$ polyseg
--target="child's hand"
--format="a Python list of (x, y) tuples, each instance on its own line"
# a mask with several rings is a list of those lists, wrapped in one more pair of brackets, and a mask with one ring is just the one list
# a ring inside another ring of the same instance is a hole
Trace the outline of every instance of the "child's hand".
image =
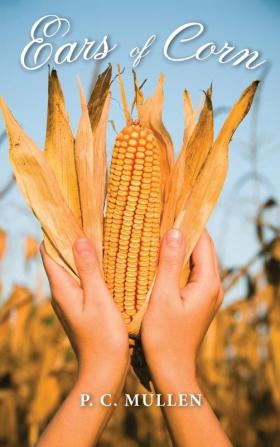
[(172, 395), (176, 405), (167, 405), (162, 408), (174, 446), (179, 447), (197, 446), (204, 447), (211, 445), (217, 447), (230, 447), (231, 443), (222, 429), (207, 400), (203, 398), (201, 407), (197, 408), (190, 406), (180, 406), (180, 395), (186, 393), (201, 393), (196, 377), (196, 358), (199, 347), (212, 320), (222, 301), (223, 294), (219, 276), (217, 262), (212, 241), (205, 230), (202, 235), (192, 255), (191, 266), (191, 273), (187, 286), (180, 291), (179, 282), (184, 256), (184, 244), (182, 233), (177, 230), (171, 230), (163, 239), (161, 246), (158, 272), (152, 296), (142, 323), (142, 342), (146, 359), (156, 391), (165, 397)]
[(222, 301), (223, 295), (213, 243), (208, 233), (204, 231), (193, 253), (191, 263), (191, 273), (188, 283), (185, 288), (180, 290), (179, 285), (180, 274), (184, 257), (184, 242), (182, 234), (179, 230), (171, 230), (164, 237), (161, 246), (158, 273), (149, 305), (142, 324), (142, 341), (146, 358), (153, 380), (157, 382), (158, 387), (178, 383), (185, 384), (188, 378), (192, 383), (195, 379), (195, 368), (197, 351), (212, 320)]
[(114, 387), (114, 383), (117, 383), (127, 369), (129, 355), (128, 346), (128, 334), (121, 316), (104, 282), (94, 249), (90, 241), (83, 239), (76, 241), (73, 247), (73, 251), (77, 268), (81, 282), (81, 287), (76, 283), (74, 278), (48, 256), (43, 245), (41, 247), (41, 252), (45, 268), (49, 279), (52, 295), (52, 302), (54, 310), (60, 320), (77, 356), (79, 365), (79, 376), (87, 376), (100, 373), (104, 380), (107, 375), (110, 387)]
[[(81, 282), (81, 287), (77, 284), (70, 274), (52, 260), (47, 254), (42, 244), (41, 251), (44, 264), (50, 283), (53, 307), (61, 322), (69, 338), (78, 358), (79, 372), (77, 380), (70, 392), (41, 436), (36, 446), (45, 447), (58, 447), (62, 446), (75, 447), (87, 447), (96, 445), (120, 397), (127, 373), (129, 356), (128, 343), (128, 335), (121, 316), (104, 282), (94, 249), (90, 241), (86, 240), (79, 240), (74, 244), (73, 251), (77, 268)], [(101, 397), (109, 394), (112, 406), (103, 406)], [(87, 400), (86, 409), (81, 403), (81, 397), (85, 393), (90, 399), (90, 404)]]

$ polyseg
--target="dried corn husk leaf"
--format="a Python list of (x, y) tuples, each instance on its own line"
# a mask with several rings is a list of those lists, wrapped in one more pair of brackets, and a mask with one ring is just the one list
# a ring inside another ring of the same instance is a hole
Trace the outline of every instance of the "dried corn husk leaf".
[(161, 167), (162, 189), (164, 195), (165, 188), (167, 180), (174, 162), (174, 152), (172, 140), (162, 121), (162, 116), (164, 96), (163, 92), (164, 76), (161, 74), (155, 93), (152, 97), (149, 97), (142, 105), (143, 97), (139, 88), (136, 97), (137, 107), (141, 124), (145, 127), (147, 127), (153, 131), (159, 143), (161, 154)]
[[(48, 93), (48, 111), (45, 149), (44, 153), (48, 162), (54, 173), (63, 196), (66, 202), (80, 223), (81, 216), (77, 178), (74, 154), (74, 141), (66, 108), (63, 94), (56, 71), (53, 69), (49, 76)], [(53, 246), (45, 235), (45, 243), (48, 253), (54, 257), (58, 256)]]
[[(177, 180), (177, 184), (176, 191), (177, 189), (176, 206), (176, 210), (175, 217), (179, 211), (177, 202), (179, 194), (182, 191), (184, 179), (186, 158), (188, 154), (188, 150), (187, 146), (194, 131), (196, 125), (196, 121), (197, 117), (201, 114), (205, 105), (206, 98), (204, 94), (196, 110), (193, 110), (191, 99), (187, 90), (185, 90), (183, 95), (184, 101), (183, 105), (184, 119), (184, 132), (183, 143), (182, 148), (178, 157), (175, 163), (178, 165)], [(211, 99), (212, 90), (208, 88), (208, 95)]]
[(16, 284), (13, 289), (12, 293), (8, 300), (1, 306), (0, 311), (0, 325), (4, 322), (9, 319), (9, 316), (11, 312), (27, 304), (29, 305), (32, 301), (32, 296), (30, 292), (26, 288)]
[(78, 128), (76, 139), (76, 163), (78, 175), (82, 216), (82, 224), (85, 234), (93, 243), (96, 250), (100, 265), (102, 265), (102, 255), (103, 249), (102, 245), (103, 231), (103, 213), (105, 194), (106, 170), (106, 129), (110, 99), (109, 92), (105, 101), (101, 117), (93, 135), (87, 106), (83, 90), (79, 82), (79, 88), (81, 101), (82, 113)]
[(39, 244), (37, 239), (32, 236), (29, 235), (25, 237), (24, 244), (24, 248), (25, 260), (27, 261), (33, 259), (38, 253)]
[(133, 110), (135, 105), (136, 105), (138, 114), (138, 117), (142, 116), (143, 110), (144, 100), (144, 96), (139, 86), (136, 73), (134, 69), (133, 71), (134, 87), (135, 95), (134, 100), (131, 107), (131, 114)]
[[(196, 181), (198, 175), (208, 155), (213, 143), (213, 113), (210, 95), (206, 94), (205, 103), (196, 126), (194, 128), (194, 121), (193, 114), (191, 114), (191, 127), (189, 131), (186, 129), (183, 143), (181, 151), (175, 163), (168, 181), (167, 192), (167, 199), (164, 208), (161, 230), (162, 235), (172, 227), (179, 210), (181, 210), (182, 206)], [(187, 107), (190, 108), (188, 97), (186, 97)]]
[(89, 116), (91, 124), (92, 130), (94, 132), (99, 122), (103, 109), (106, 98), (107, 98), (111, 83), (112, 68), (110, 64), (105, 71), (99, 76), (94, 87), (89, 100), (88, 105)]
[(195, 183), (201, 169), (204, 164), (211, 149), (213, 142), (214, 131), (213, 130), (213, 112), (211, 98), (207, 92), (205, 99), (205, 104), (203, 108), (198, 122), (191, 136), (185, 158), (185, 162), (182, 188), (179, 190), (179, 194), (176, 205), (176, 217), (181, 209), (183, 204)]
[(30, 437), (33, 443), (37, 441), (35, 434), (37, 431), (35, 427), (41, 428), (42, 424), (44, 424), (47, 419), (56, 409), (61, 397), (60, 393), (60, 389), (57, 377), (53, 372), (52, 369), (57, 356), (57, 345), (48, 345), (45, 352), (40, 372), (40, 376), (37, 385), (34, 398), (31, 404), (28, 416), (28, 420), (30, 428)]
[(15, 390), (0, 387), (0, 406), (1, 410), (0, 417), (0, 437), (2, 445), (11, 446), (17, 446), (20, 444), (19, 439), (19, 421), (17, 415), (17, 402), (18, 396)]
[(72, 245), (76, 239), (85, 237), (77, 220), (63, 198), (55, 176), (52, 170), (49, 166), (43, 154), (36, 144), (28, 137), (16, 121), (4, 101), (1, 97), (0, 103), (10, 141), (10, 160), (19, 186), (28, 204), (40, 222), (43, 230), (59, 254), (51, 254), (56, 262), (63, 266), (69, 271), (77, 273), (72, 251)]
[(279, 385), (280, 369), (279, 342), (280, 344), (280, 333), (279, 324), (271, 324), (269, 334), (269, 345), (270, 351), (272, 355), (272, 362), (270, 362), (269, 373), (269, 378), (272, 386), (273, 392), (273, 400), (275, 404), (276, 408), (280, 409), (280, 389)]
[(13, 293), (15, 298), (12, 303), (13, 305), (13, 318), (11, 322), (12, 330), (10, 336), (10, 348), (13, 355), (20, 351), (21, 347), (24, 342), (24, 339), (26, 323), (28, 317), (32, 306), (32, 297), (30, 293), (27, 289), (20, 287), (16, 287)]
[(120, 65), (118, 65), (118, 75), (117, 75), (119, 86), (120, 91), (123, 110), (125, 117), (127, 125), (128, 124), (132, 121), (131, 115), (129, 111), (126, 95), (124, 86), (123, 81), (121, 76), (121, 72)]
[(80, 207), (76, 168), (75, 166), (74, 141), (66, 108), (63, 93), (55, 70), (52, 71), (49, 77), (48, 96), (48, 111), (47, 126), (45, 146), (45, 155), (56, 177), (58, 184), (66, 202), (77, 219), (80, 219), (81, 212)]
[(141, 323), (147, 309), (152, 292), (154, 286), (155, 278), (154, 278), (149, 290), (148, 290), (145, 302), (144, 303), (140, 309), (133, 317), (127, 328), (128, 330), (129, 336), (133, 339), (138, 339), (140, 331)]
[[(100, 241), (94, 245), (98, 247), (97, 254), (100, 261), (100, 265), (102, 266), (103, 245), (103, 215), (105, 202), (107, 175), (107, 165), (106, 148), (107, 138), (106, 140), (108, 118), (109, 114), (111, 95), (110, 91), (108, 91), (99, 122), (93, 134), (94, 160), (95, 172), (94, 183), (95, 189), (96, 217), (95, 232), (96, 234), (95, 239)], [(99, 173), (99, 175), (95, 174)]]
[(240, 123), (246, 115), (250, 108), (258, 83), (256, 80), (246, 89), (232, 109), (222, 128), (206, 161), (198, 176), (197, 181), (186, 201), (175, 223), (175, 227), (180, 228), (184, 233), (186, 242), (185, 265), (186, 265), (204, 227), (219, 197), (228, 169), (228, 145), (235, 131)]
[(183, 97), (183, 103), (184, 123), (184, 143), (188, 142), (192, 134), (193, 130), (195, 126), (195, 116), (190, 96), (188, 90), (184, 90)]

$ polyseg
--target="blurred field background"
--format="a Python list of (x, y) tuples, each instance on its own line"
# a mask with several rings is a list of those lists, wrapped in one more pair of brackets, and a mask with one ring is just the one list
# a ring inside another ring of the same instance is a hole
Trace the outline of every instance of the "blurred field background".
[[(182, 91), (187, 87), (195, 105), (199, 103), (202, 89), (206, 89), (212, 81), (216, 124), (219, 128), (229, 108), (248, 84), (255, 79), (263, 80), (250, 114), (234, 136), (230, 151), (230, 172), (221, 199), (209, 224), (209, 230), (215, 242), (226, 292), (224, 305), (211, 326), (201, 351), (199, 369), (202, 386), (215, 411), (236, 447), (280, 447), (280, 302), (279, 289), (280, 273), (279, 164), (279, 61), (277, 57), (280, 9), (277, 1), (251, 0), (229, 4), (220, 0), (196, 2), (176, 1), (169, 5), (144, 0), (139, 7), (127, 6), (127, 2), (108, 2), (81, 0), (78, 5), (70, 5), (64, 0), (57, 6), (56, 2), (11, 0), (1, 2), (2, 69), (0, 75), (0, 91), (27, 132), (43, 147), (47, 104), (47, 69), (31, 72), (24, 71), (19, 62), (20, 52), (28, 40), (32, 22), (46, 14), (58, 14), (70, 18), (72, 25), (71, 40), (80, 40), (85, 37), (100, 38), (106, 33), (120, 46), (110, 59), (100, 64), (81, 62), (58, 68), (74, 130), (80, 113), (75, 77), (78, 73), (88, 93), (97, 74), (110, 61), (115, 67), (118, 62), (125, 68), (124, 79), (127, 86), (132, 85), (128, 52), (132, 47), (143, 44), (149, 35), (156, 33), (159, 41), (137, 70), (140, 81), (147, 79), (144, 90), (147, 95), (153, 88), (161, 70), (166, 76), (165, 122), (178, 151), (181, 143), (183, 124), (177, 117), (182, 115)], [(2, 120), (0, 126), (0, 264), (1, 290), (0, 327), (0, 446), (32, 446), (43, 428), (73, 383), (76, 366), (74, 356), (49, 303), (49, 290), (38, 252), (38, 245), (41, 240), (40, 228), (33, 215), (26, 207), (14, 181), (8, 160), (8, 146)], [(162, 50), (164, 39), (180, 24), (197, 20), (207, 25), (205, 34), (193, 48), (212, 40), (222, 45), (226, 40), (240, 48), (259, 49), (267, 62), (258, 70), (249, 71), (242, 67), (222, 66), (215, 60), (174, 64), (163, 59)], [(159, 408), (125, 408), (119, 407), (99, 443), (100, 447), (168, 446), (168, 440)], [(113, 98), (110, 117), (118, 131), (124, 125), (117, 88), (113, 84)], [(131, 372), (125, 389), (131, 393), (142, 390)], [(108, 132), (108, 151), (112, 148), (115, 134), (112, 126)]]

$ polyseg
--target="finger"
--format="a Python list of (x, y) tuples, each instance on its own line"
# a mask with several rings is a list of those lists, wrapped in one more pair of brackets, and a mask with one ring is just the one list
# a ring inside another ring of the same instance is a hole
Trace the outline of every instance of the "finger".
[(224, 290), (222, 286), (222, 284), (221, 284), (219, 289), (218, 291), (216, 303), (216, 312), (218, 311), (222, 304), (224, 299)]
[(175, 292), (179, 290), (179, 280), (184, 258), (184, 249), (185, 247), (183, 235), (181, 231), (177, 229), (172, 229), (165, 235), (162, 241), (160, 249), (158, 270), (154, 288), (154, 293), (164, 296), (169, 294), (174, 297)]
[[(214, 296), (216, 288), (218, 290), (220, 283), (216, 261), (216, 257), (212, 240), (206, 230), (204, 230), (196, 245), (191, 257), (191, 271), (188, 283), (182, 291), (182, 297), (190, 296), (188, 295), (198, 290), (200, 295), (203, 295), (203, 291), (208, 296)], [(199, 287), (194, 288), (195, 285)]]
[(54, 300), (56, 300), (63, 311), (68, 308), (70, 308), (77, 304), (77, 300), (81, 291), (80, 287), (75, 280), (63, 267), (58, 264), (47, 254), (44, 243), (42, 243), (40, 247), (40, 251), (42, 259), (49, 281), (52, 294)]
[(213, 275), (216, 276), (215, 255), (211, 239), (207, 231), (204, 230), (199, 239), (193, 251), (191, 258), (191, 271), (190, 275), (189, 282), (208, 282), (210, 278), (213, 278)]
[(210, 236), (210, 239), (212, 247), (214, 262), (214, 268), (216, 273), (216, 277), (217, 285), (216, 284), (217, 289), (216, 296), (217, 294), (216, 305), (216, 313), (222, 304), (224, 296), (224, 292), (221, 280), (220, 273), (220, 269), (219, 265), (218, 258), (215, 251), (215, 246), (212, 238)]
[(73, 341), (73, 333), (72, 329), (73, 325), (73, 322), (76, 321), (76, 312), (71, 312), (72, 316), (70, 323), (65, 312), (63, 312), (56, 300), (55, 302), (52, 298), (51, 303), (54, 311), (68, 338), (75, 353), (76, 353), (76, 347)]
[(60, 306), (56, 300), (52, 298), (51, 303), (53, 309), (57, 317), (64, 329), (66, 333), (68, 333), (66, 328), (67, 328), (66, 320), (64, 314)]
[(108, 290), (104, 281), (98, 261), (94, 247), (90, 240), (86, 239), (79, 239), (74, 243), (73, 248), (73, 252), (76, 265), (85, 295), (85, 303), (89, 299), (93, 297), (97, 299), (102, 298), (104, 294), (108, 295)]
[(220, 276), (219, 272), (219, 268), (218, 259), (216, 254), (214, 242), (212, 238), (207, 231), (208, 230), (203, 230), (205, 231), (207, 236), (208, 236), (211, 247), (213, 259), (214, 264), (214, 268), (217, 276), (219, 277)]

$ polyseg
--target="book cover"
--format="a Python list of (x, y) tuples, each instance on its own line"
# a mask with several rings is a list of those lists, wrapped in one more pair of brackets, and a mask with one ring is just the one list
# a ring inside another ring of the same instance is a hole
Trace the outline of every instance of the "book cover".
[(211, 445), (243, 447), (280, 447), (280, 326), (279, 283), (280, 278), (278, 56), (280, 4), (273, 0), (224, 1), (124, 2), (81, 0), (77, 2), (2, 0), (0, 7), (1, 16), (0, 131), (0, 445), (4, 447), (62, 445), (114, 447)]

